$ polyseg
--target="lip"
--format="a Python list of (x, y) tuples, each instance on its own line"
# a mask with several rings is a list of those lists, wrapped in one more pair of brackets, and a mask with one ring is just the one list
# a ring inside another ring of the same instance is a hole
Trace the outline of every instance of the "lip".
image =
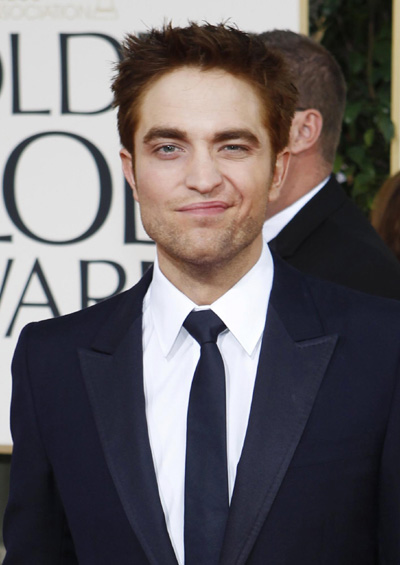
[(179, 212), (187, 213), (197, 215), (214, 215), (222, 213), (230, 207), (226, 202), (220, 201), (209, 201), (207, 202), (202, 202), (190, 204), (182, 207), (178, 209), (178, 213)]

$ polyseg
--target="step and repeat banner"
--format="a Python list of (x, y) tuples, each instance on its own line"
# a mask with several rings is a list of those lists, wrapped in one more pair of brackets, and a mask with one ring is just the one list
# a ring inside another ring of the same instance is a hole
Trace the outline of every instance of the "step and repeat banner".
[(154, 245), (143, 232), (138, 211), (121, 173), (115, 111), (111, 107), (110, 82), (119, 53), (119, 44), (125, 32), (141, 32), (168, 19), (180, 26), (189, 20), (215, 23), (228, 20), (247, 31), (259, 32), (274, 28), (287, 28), (299, 31), (305, 18), (303, 0), (282, 0), (278, 3), (267, 0), (227, 1), (204, 0), (196, 6), (182, 0), (138, 2), (134, 0), (0, 0), (0, 168), (2, 180), (0, 209), (0, 451), (10, 450), (9, 407), (11, 392), (10, 361), (21, 329), (27, 322), (65, 314), (89, 306), (134, 284), (154, 257)]

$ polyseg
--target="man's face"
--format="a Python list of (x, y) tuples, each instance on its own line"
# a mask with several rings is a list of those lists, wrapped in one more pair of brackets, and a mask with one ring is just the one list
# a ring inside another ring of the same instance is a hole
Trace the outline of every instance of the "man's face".
[(262, 230), (268, 199), (277, 195), (284, 173), (287, 155), (279, 156), (274, 172), (271, 165), (272, 157), (268, 133), (262, 122), (262, 110), (260, 101), (251, 85), (221, 70), (201, 71), (195, 68), (185, 67), (163, 76), (151, 86), (142, 101), (139, 120), (134, 137), (134, 164), (130, 154), (125, 150), (121, 151), (124, 173), (133, 190), (134, 197), (140, 204), (142, 222), (147, 233), (156, 243), (161, 269), (166, 261), (183, 268), (188, 265), (209, 267), (220, 266), (254, 256), (254, 262), (259, 258), (262, 244)]

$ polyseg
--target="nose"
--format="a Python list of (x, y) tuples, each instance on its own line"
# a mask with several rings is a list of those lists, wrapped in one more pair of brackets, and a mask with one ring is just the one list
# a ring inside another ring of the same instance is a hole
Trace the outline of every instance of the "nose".
[(215, 160), (208, 150), (201, 150), (194, 152), (189, 161), (186, 176), (186, 186), (191, 189), (205, 194), (211, 192), (217, 187), (221, 185), (223, 178)]

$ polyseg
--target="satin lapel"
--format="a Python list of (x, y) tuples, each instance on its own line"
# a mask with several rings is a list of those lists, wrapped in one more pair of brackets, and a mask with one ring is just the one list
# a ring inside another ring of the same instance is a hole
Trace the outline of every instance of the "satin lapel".
[[(132, 308), (125, 305), (125, 317), (117, 312), (114, 317), (100, 333), (96, 343), (91, 350), (80, 350), (81, 367), (90, 401), (107, 463), (116, 488), (130, 523), (151, 564), (177, 565), (176, 559), (166, 527), (158, 490), (149, 441), (146, 421), (143, 382), (142, 351), (142, 319), (141, 314), (143, 291), (135, 294), (135, 303)], [(125, 323), (126, 315), (130, 317), (129, 324)]]
[[(221, 559), (223, 565), (237, 565), (245, 563), (274, 501), (305, 427), (322, 380), (336, 344), (337, 336), (324, 336), (314, 307), (307, 297), (302, 280), (291, 268), (281, 279), (281, 272), (290, 268), (278, 266), (275, 271), (274, 282), (261, 351), (251, 411), (245, 442), (239, 464)], [(277, 312), (277, 306), (284, 308), (284, 316)]]

